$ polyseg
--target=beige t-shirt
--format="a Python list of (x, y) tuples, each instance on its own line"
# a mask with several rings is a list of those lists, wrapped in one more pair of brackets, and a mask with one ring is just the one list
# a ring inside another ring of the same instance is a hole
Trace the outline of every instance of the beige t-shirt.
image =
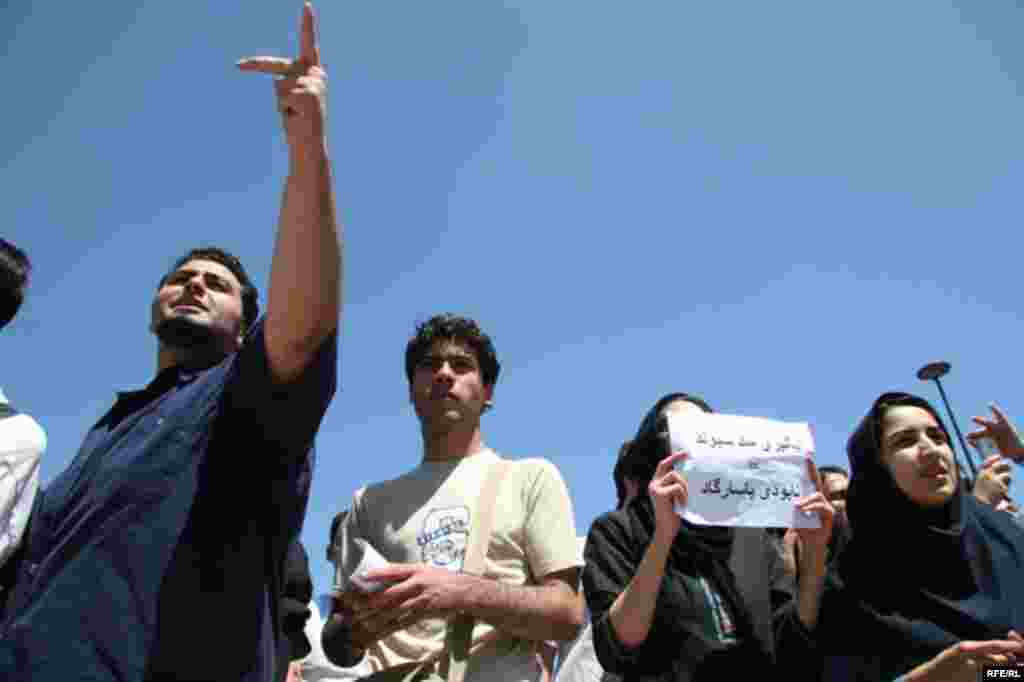
[[(492, 450), (484, 450), (455, 462), (426, 462), (396, 479), (369, 486), (355, 495), (351, 512), (340, 528), (334, 544), (335, 584), (341, 590), (346, 583), (346, 569), (353, 567), (354, 538), (364, 539), (391, 563), (423, 563), (461, 571), (478, 496), (488, 470), (498, 457)], [(538, 584), (540, 579), (551, 573), (582, 565), (578, 556), (572, 506), (565, 484), (555, 465), (543, 459), (515, 460), (500, 486), (483, 576), (517, 586)], [(466, 682), (533, 682), (539, 673), (532, 643), (507, 636), (471, 656)], [(446, 622), (442, 619), (428, 619), (389, 636), (369, 648), (366, 654), (374, 671), (404, 663), (421, 660), (443, 649)], [(474, 629), (474, 642), (493, 630), (490, 625), (478, 622)]]

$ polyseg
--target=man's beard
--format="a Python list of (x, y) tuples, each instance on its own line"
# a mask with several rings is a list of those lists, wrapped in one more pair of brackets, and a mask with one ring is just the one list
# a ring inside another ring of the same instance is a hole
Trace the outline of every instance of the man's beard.
[(189, 351), (202, 355), (213, 353), (223, 353), (219, 340), (212, 330), (207, 326), (197, 323), (187, 315), (180, 315), (167, 318), (161, 321), (156, 328), (156, 335), (163, 345)]

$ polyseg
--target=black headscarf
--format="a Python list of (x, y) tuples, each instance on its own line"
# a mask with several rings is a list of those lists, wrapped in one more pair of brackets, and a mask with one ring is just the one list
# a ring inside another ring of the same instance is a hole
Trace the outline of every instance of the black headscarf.
[(667, 456), (669, 441), (668, 419), (662, 412), (670, 404), (677, 401), (690, 402), (709, 414), (714, 410), (700, 397), (690, 394), (677, 392), (668, 394), (659, 399), (645, 415), (632, 442), (617, 464), (616, 468), (640, 483), (643, 488), (651, 481), (659, 462)]
[[(730, 527), (691, 524), (684, 520), (670, 552), (672, 562), (690, 575), (701, 575), (709, 580), (725, 601), (734, 619), (740, 641), (760, 648), (767, 659), (771, 648), (770, 643), (760, 641), (756, 636), (750, 610), (738, 589), (735, 578), (729, 564), (734, 538), (734, 530)], [(695, 404), (706, 412), (713, 412), (712, 408), (700, 397), (685, 393), (671, 393), (659, 399), (644, 417), (626, 457), (629, 467), (645, 491), (655, 472), (657, 464), (669, 454), (669, 438), (668, 421), (663, 411), (670, 403), (681, 400)], [(639, 494), (628, 506), (630, 512), (653, 537), (655, 521), (653, 504), (648, 494)]]
[[(914, 406), (928, 411), (953, 443), (939, 415), (926, 400), (904, 393), (886, 393), (877, 400), (850, 438), (847, 447), (852, 473), (847, 499), (847, 515), (853, 537), (838, 559), (830, 581), (844, 596), (839, 601), (854, 610), (844, 615), (823, 603), (820, 626), (823, 632), (836, 631), (841, 635), (826, 646), (834, 653), (877, 654), (904, 665), (921, 663), (961, 640), (1003, 639), (1011, 628), (1024, 632), (1024, 532), (1011, 518), (977, 501), (958, 484), (952, 498), (939, 509), (926, 509), (912, 502), (899, 488), (880, 458), (882, 417), (890, 406)], [(856, 619), (857, 637), (850, 637), (851, 617)]]

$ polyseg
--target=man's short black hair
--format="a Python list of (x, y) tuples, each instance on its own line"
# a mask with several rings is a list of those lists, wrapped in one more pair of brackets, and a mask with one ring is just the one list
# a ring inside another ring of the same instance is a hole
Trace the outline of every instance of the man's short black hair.
[(330, 528), (328, 545), (332, 544), (337, 535), (339, 529), (341, 525), (347, 518), (351, 510), (346, 509), (336, 514), (332, 521)]
[(468, 345), (475, 353), (481, 370), (483, 381), (486, 386), (493, 386), (497, 381), (500, 371), (500, 366), (492, 340), (487, 334), (483, 333), (476, 321), (448, 313), (433, 316), (427, 321), (417, 325), (415, 334), (408, 342), (405, 355), (405, 367), (408, 380), (411, 384), (416, 366), (436, 340), (449, 340)]
[(219, 263), (228, 269), (238, 280), (242, 287), (241, 295), (243, 306), (243, 319), (245, 330), (249, 329), (258, 317), (259, 313), (258, 291), (252, 282), (238, 258), (232, 254), (220, 248), (211, 246), (194, 248), (175, 261), (171, 269), (161, 277), (159, 284), (162, 288), (168, 277), (188, 262), (195, 260), (204, 260)]
[(5, 327), (15, 316), (23, 302), (25, 289), (31, 269), (31, 264), (26, 253), (6, 240), (0, 238), (0, 328)]
[(841, 475), (849, 479), (850, 477), (848, 472), (843, 468), (839, 466), (829, 465), (824, 465), (816, 468), (823, 479), (826, 474)]

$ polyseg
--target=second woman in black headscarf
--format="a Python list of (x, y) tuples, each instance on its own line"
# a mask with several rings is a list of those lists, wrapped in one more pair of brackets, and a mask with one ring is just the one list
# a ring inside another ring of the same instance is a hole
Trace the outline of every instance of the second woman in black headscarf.
[[(641, 482), (641, 492), (626, 507), (599, 517), (591, 527), (585, 551), (584, 589), (592, 616), (595, 651), (605, 670), (620, 674), (625, 681), (639, 680), (701, 681), (737, 678), (755, 671), (763, 674), (773, 662), (773, 648), (766, 582), (747, 585), (764, 577), (759, 564), (753, 571), (736, 570), (730, 565), (736, 532), (731, 528), (693, 525), (680, 518), (673, 507), (686, 501), (686, 481), (673, 467), (682, 455), (669, 456), (668, 413), (689, 410), (712, 411), (702, 398), (675, 392), (662, 398), (646, 413), (627, 456), (630, 477)], [(766, 592), (761, 600), (749, 598), (757, 590)]]

